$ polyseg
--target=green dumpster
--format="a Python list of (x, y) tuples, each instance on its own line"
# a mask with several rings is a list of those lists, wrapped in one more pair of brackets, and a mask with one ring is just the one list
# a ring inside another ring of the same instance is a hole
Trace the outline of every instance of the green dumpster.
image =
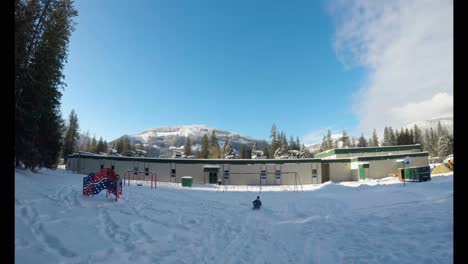
[(191, 187), (193, 182), (193, 178), (190, 176), (183, 176), (185, 177), (181, 177), (181, 182), (183, 187)]

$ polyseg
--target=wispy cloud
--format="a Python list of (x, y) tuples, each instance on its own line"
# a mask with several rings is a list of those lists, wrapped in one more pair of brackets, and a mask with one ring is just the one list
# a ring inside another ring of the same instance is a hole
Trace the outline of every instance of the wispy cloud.
[(302, 142), (307, 145), (311, 144), (320, 143), (323, 138), (323, 137), (327, 135), (328, 130), (330, 130), (332, 135), (338, 134), (341, 135), (343, 130), (344, 129), (336, 129), (329, 127), (325, 128), (321, 128), (319, 129), (306, 134), (306, 135), (302, 137)]
[(370, 71), (365, 84), (353, 97), (353, 106), (359, 118), (359, 130), (368, 133), (373, 128), (380, 130), (385, 126), (399, 127), (408, 123), (453, 114), (453, 0), (414, 0), (378, 1), (340, 0), (331, 2), (328, 7), (336, 23), (334, 45), (338, 59), (347, 67), (364, 66)]

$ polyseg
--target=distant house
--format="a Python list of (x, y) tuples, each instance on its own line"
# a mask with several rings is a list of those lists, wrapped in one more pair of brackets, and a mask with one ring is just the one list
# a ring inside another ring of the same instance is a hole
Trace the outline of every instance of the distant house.
[(265, 157), (263, 151), (259, 150), (252, 150), (251, 155), (251, 159), (266, 159), (266, 155)]
[(140, 149), (136, 149), (135, 152), (135, 156), (140, 157), (145, 157), (147, 156), (147, 152), (144, 150)]

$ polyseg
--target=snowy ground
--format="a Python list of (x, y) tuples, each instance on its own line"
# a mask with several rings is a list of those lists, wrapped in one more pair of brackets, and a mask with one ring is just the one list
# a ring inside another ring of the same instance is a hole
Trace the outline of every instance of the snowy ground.
[(118, 202), (106, 197), (105, 192), (93, 197), (82, 196), (82, 175), (69, 173), (59, 169), (55, 171), (42, 170), (36, 174), (20, 170), (15, 172), (15, 263), (260, 263), (453, 263), (453, 174), (434, 177), (428, 182), (402, 184), (391, 178), (338, 184), (334, 183), (304, 186), (304, 191), (281, 191), (285, 187), (263, 187), (261, 195), (263, 207), (260, 211), (253, 211), (250, 204), (258, 194), (259, 188), (242, 186), (229, 188), (227, 192), (217, 192), (216, 185), (183, 188), (175, 184), (159, 184), (156, 191), (146, 186), (139, 187), (134, 184), (123, 189), (123, 195)]

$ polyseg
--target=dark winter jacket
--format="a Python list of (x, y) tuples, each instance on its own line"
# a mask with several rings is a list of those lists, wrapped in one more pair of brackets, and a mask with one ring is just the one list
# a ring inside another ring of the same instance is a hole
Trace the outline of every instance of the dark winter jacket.
[(258, 199), (257, 199), (253, 201), (254, 208), (259, 208), (262, 204), (260, 200)]

